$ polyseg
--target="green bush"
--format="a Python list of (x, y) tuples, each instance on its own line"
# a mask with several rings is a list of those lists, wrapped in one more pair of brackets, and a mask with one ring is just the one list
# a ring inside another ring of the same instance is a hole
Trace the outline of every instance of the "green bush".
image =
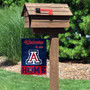
[[(83, 29), (86, 35), (90, 35), (90, 15), (86, 15), (88, 16), (83, 17), (85, 16), (82, 17), (83, 22), (79, 24), (81, 25), (79, 25), (82, 31)], [(85, 48), (87, 52), (88, 57), (87, 55), (87, 62), (89, 62), (90, 64), (90, 37), (86, 39), (84, 45)]]
[(80, 25), (81, 30), (84, 30), (85, 34), (90, 35), (90, 15), (89, 15), (85, 17), (83, 15), (82, 19), (83, 21), (84, 22), (80, 23)]
[[(2, 6), (9, 6), (7, 7), (16, 5), (20, 6), (23, 6), (25, 2), (26, 3), (30, 3), (29, 2), (31, 3), (38, 2), (38, 0), (1, 0), (0, 2)], [(41, 0), (40, 2), (42, 2)]]
[(11, 61), (11, 62), (16, 64), (17, 61), (22, 60), (20, 59), (21, 55), (21, 39), (24, 38), (34, 38), (35, 36), (31, 33), (30, 29), (24, 29), (24, 20), (22, 16), (21, 18), (21, 12), (22, 8), (16, 7), (12, 8), (8, 8), (0, 9), (0, 54), (2, 54), (8, 57), (9, 61)]

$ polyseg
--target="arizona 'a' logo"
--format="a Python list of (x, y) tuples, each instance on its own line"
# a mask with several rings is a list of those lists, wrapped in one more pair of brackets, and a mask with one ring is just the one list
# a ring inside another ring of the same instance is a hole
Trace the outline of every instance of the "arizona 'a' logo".
[(39, 56), (39, 50), (29, 50), (28, 53), (29, 55), (27, 60), (26, 58), (26, 64), (29, 65), (41, 65), (42, 63), (42, 61)]

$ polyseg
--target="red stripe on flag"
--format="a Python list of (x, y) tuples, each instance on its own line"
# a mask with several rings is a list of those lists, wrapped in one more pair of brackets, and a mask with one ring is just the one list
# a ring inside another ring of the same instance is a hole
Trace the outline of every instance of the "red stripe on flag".
[(21, 74), (26, 75), (42, 75), (46, 74), (46, 66), (21, 66)]

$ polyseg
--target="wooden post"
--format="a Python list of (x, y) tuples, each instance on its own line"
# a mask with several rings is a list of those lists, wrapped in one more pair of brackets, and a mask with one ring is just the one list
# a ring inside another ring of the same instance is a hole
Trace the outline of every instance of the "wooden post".
[(59, 42), (58, 33), (56, 34), (51, 34), (51, 38), (50, 47), (50, 90), (59, 90), (59, 78), (58, 71), (58, 67), (59, 55), (58, 57), (59, 53)]

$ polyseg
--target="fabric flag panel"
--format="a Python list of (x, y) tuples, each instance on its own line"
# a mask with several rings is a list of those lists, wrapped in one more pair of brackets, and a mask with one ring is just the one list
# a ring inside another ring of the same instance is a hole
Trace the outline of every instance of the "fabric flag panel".
[(46, 39), (22, 39), (22, 57), (21, 70), (21, 74), (28, 75), (34, 75), (32, 74), (41, 75), (46, 74)]

